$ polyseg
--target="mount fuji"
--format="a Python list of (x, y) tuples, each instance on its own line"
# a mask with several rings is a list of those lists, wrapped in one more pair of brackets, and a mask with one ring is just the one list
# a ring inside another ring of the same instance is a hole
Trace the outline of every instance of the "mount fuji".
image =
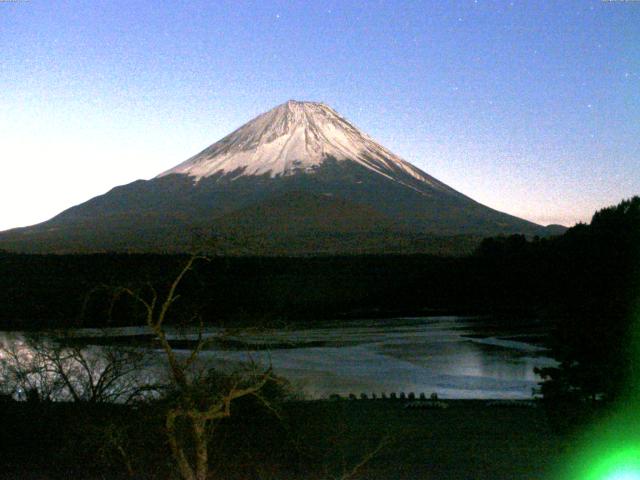
[(288, 254), (412, 252), (433, 250), (434, 238), (520, 233), (530, 235), (547, 235), (554, 232), (544, 227), (484, 206), (441, 182), (386, 149), (323, 103), (289, 101), (257, 117), (186, 161), (150, 180), (138, 180), (64, 211), (52, 219), (41, 224), (0, 233), (0, 248), (13, 251), (58, 253), (116, 251), (145, 252), (180, 252), (204, 247), (220, 249), (233, 254)]

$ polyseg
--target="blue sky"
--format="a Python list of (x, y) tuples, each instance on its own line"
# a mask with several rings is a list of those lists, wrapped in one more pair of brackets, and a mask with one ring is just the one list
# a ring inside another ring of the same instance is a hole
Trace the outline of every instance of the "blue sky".
[(24, 1), (0, 2), (0, 184), (0, 229), (36, 223), (119, 184), (153, 176), (191, 156), (260, 113), (289, 99), (324, 101), (385, 146), (432, 175), (484, 204), (537, 222), (571, 224), (589, 219), (594, 210), (640, 192), (640, 2), (586, 0), (478, 1), (228, 1)]

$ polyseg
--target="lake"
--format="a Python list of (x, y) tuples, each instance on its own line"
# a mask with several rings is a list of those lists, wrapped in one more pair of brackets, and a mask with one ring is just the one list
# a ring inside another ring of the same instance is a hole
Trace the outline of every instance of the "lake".
[[(201, 354), (202, 360), (227, 367), (251, 359), (273, 366), (275, 373), (287, 378), (306, 398), (325, 398), (332, 394), (376, 394), (425, 393), (427, 397), (435, 392), (440, 398), (515, 399), (528, 399), (540, 380), (533, 371), (534, 367), (554, 366), (556, 362), (547, 356), (547, 350), (538, 342), (544, 334), (544, 328), (530, 324), (512, 328), (498, 327), (488, 318), (445, 316), (441, 317), (407, 318), (332, 322), (318, 327), (294, 327), (276, 331), (235, 332), (211, 343)], [(144, 327), (76, 330), (76, 334), (92, 344), (92, 338), (104, 340), (105, 335), (120, 341), (146, 334)], [(181, 355), (187, 355), (187, 346), (197, 338), (197, 332), (169, 330), (169, 335)], [(219, 338), (220, 330), (206, 327), (204, 336), (212, 339)], [(4, 341), (19, 341), (20, 334), (3, 333)]]

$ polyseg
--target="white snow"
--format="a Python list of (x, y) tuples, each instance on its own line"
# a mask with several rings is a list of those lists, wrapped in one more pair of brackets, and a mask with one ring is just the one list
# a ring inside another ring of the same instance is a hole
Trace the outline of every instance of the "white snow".
[(414, 181), (423, 182), (433, 188), (453, 192), (450, 188), (394, 154), (355, 127), (326, 104), (313, 102), (300, 102), (291, 100), (257, 117), (206, 149), (175, 167), (157, 176), (161, 177), (171, 174), (185, 174), (193, 177), (195, 181), (217, 174), (226, 175), (233, 174), (235, 179), (241, 176), (267, 175), (271, 177), (292, 175), (297, 172), (313, 173), (316, 168), (329, 158), (339, 161), (351, 160), (379, 174), (417, 190)]

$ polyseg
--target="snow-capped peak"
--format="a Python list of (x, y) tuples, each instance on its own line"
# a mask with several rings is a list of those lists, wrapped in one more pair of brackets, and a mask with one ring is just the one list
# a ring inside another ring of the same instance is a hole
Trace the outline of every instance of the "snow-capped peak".
[(330, 158), (340, 161), (350, 160), (390, 179), (404, 183), (400, 177), (410, 176), (414, 180), (426, 183), (435, 188), (451, 191), (448, 187), (397, 156), (359, 130), (324, 103), (289, 100), (252, 120), (211, 146), (177, 166), (159, 175), (159, 177), (171, 174), (186, 174), (197, 180), (214, 175), (233, 175), (233, 178), (250, 175), (286, 176), (301, 172), (311, 173), (326, 160)]

